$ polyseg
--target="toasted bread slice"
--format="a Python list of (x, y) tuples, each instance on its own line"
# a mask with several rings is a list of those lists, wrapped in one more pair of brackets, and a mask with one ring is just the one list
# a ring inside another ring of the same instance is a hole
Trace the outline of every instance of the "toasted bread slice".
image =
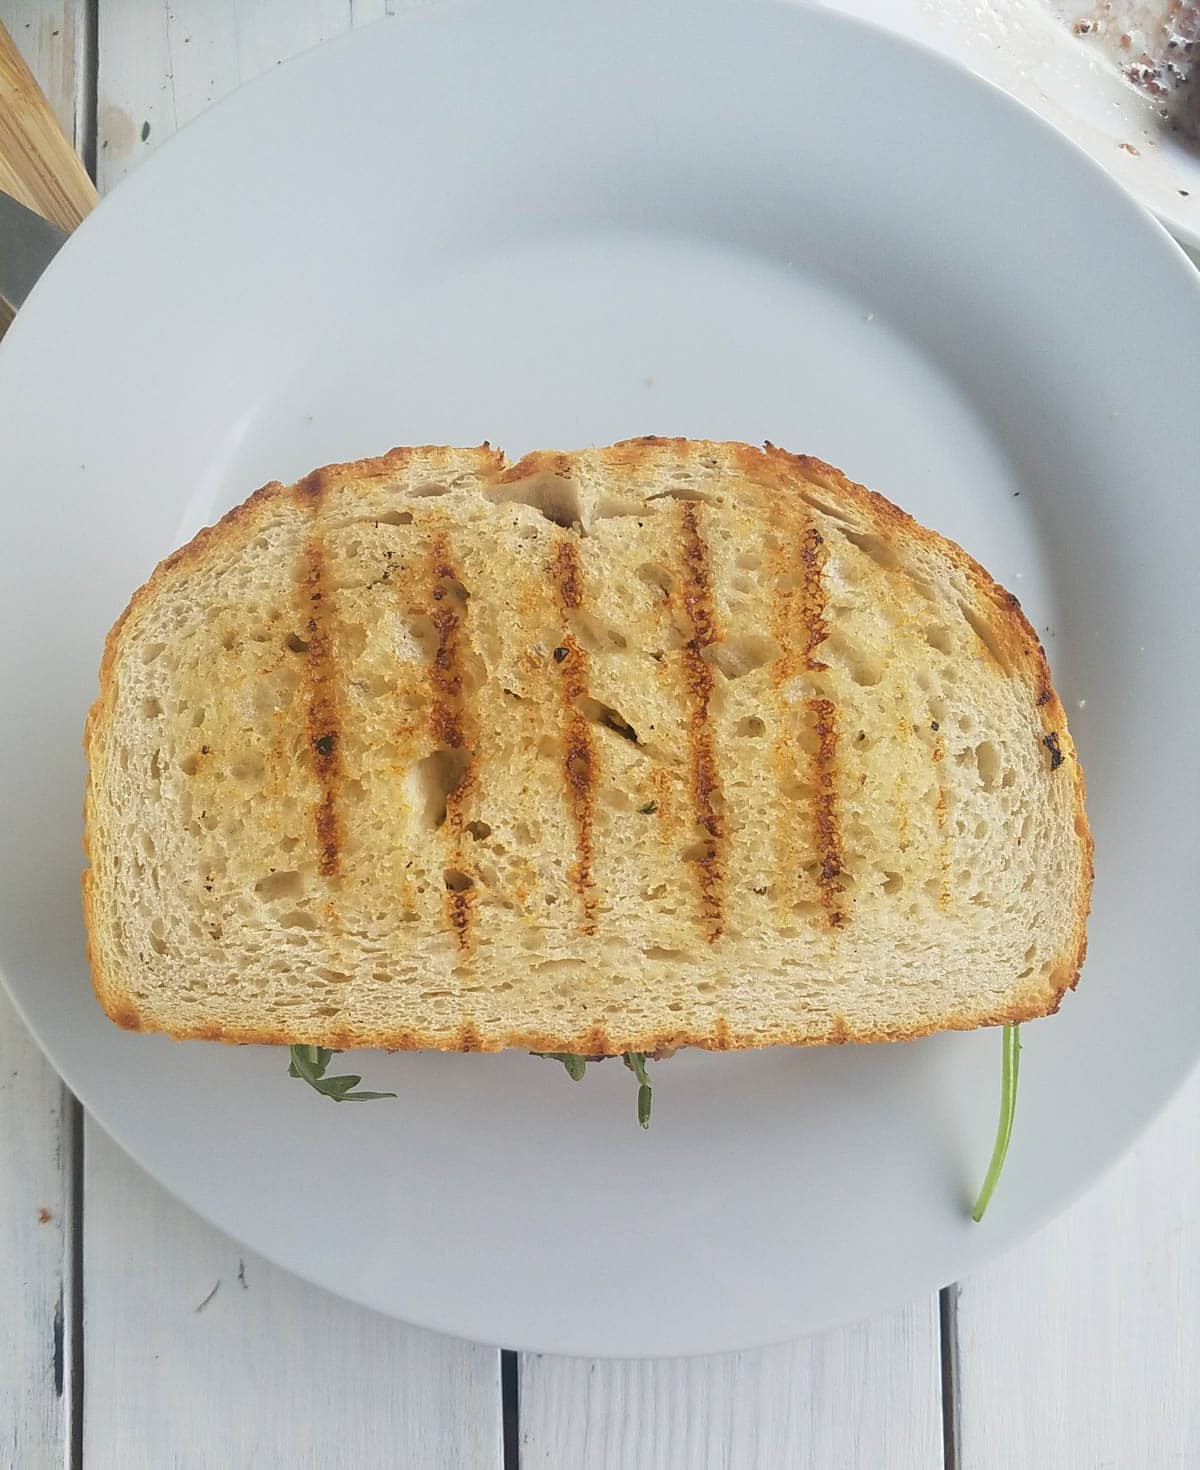
[(1083, 961), (1092, 856), (1078, 759), (1039, 644), (1016, 601), (959, 549), (821, 461), (743, 445), (649, 438), (578, 453), (536, 453), (511, 466), (493, 449), (410, 448), (266, 487), (162, 563), (110, 633), (87, 731), (85, 907), (97, 996), (119, 1025), (187, 1038), (350, 1047), (565, 1050), (594, 1055), (686, 1045), (719, 1048), (910, 1038), (938, 1030), (1024, 1020), (1054, 1011)]

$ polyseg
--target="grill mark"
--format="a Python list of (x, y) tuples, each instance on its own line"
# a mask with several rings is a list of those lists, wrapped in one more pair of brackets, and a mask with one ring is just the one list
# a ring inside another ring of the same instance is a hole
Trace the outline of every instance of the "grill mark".
[[(827, 560), (824, 539), (814, 522), (805, 520), (791, 539), (793, 545), (771, 555), (770, 564), (778, 588), (772, 607), (775, 637), (784, 651), (772, 669), (774, 683), (778, 686), (799, 672), (823, 672), (829, 667), (815, 655), (830, 632), (826, 614), (828, 599), (824, 583), (824, 571)], [(789, 582), (796, 569), (793, 555), (798, 558), (801, 580), (797, 586)]]
[[(569, 631), (552, 655), (560, 676), (559, 685), (563, 708), (564, 784), (576, 834), (576, 859), (567, 875), (579, 898), (583, 914), (582, 933), (595, 934), (597, 901), (594, 889), (594, 839), (595, 799), (600, 773), (600, 760), (590, 725), (579, 709), (579, 701), (589, 695), (589, 656)], [(572, 540), (563, 539), (558, 545), (551, 568), (565, 620), (569, 625), (570, 614), (583, 606), (582, 577), (577, 548)]]
[[(775, 589), (771, 606), (773, 632), (782, 652), (770, 671), (775, 696), (776, 728), (785, 732), (794, 718), (791, 706), (782, 698), (782, 685), (802, 673), (821, 674), (829, 668), (816, 654), (829, 633), (826, 615), (828, 599), (823, 577), (827, 559), (824, 536), (791, 496), (784, 499), (770, 498), (765, 508), (769, 518), (786, 528), (778, 549), (767, 549), (766, 559)], [(804, 890), (801, 857), (791, 823), (781, 823), (776, 838), (780, 873), (795, 874), (793, 893)], [(773, 766), (781, 789), (796, 780), (798, 763), (794, 737), (778, 734), (773, 743)], [(820, 800), (820, 789), (811, 782), (812, 795), (798, 795), (795, 799), (811, 807)], [(782, 884), (780, 898), (788, 898)], [(818, 860), (823, 860), (818, 841)]]
[(816, 737), (816, 745), (810, 758), (813, 793), (813, 829), (818, 863), (816, 875), (820, 899), (831, 927), (842, 928), (847, 918), (840, 906), (843, 889), (840, 879), (844, 870), (837, 807), (837, 752), (838, 738), (836, 710), (832, 701), (825, 697), (806, 700)]
[[(948, 792), (946, 787), (939, 782), (935, 804), (935, 821), (940, 840), (938, 850), (938, 871), (939, 875), (937, 905), (941, 913), (949, 910), (951, 899), (949, 877), (951, 862), (951, 839), (946, 830), (948, 815)], [(936, 733), (930, 756), (934, 765), (939, 766), (945, 757), (945, 744), (941, 733)]]
[(482, 1047), (482, 1037), (477, 1027), (472, 1021), (466, 1021), (460, 1027), (454, 1037), (454, 1043), (455, 1049), (465, 1052), (481, 1051)]
[[(338, 804), (342, 785), (341, 722), (337, 684), (336, 658), (331, 627), (333, 612), (328, 585), (327, 552), (319, 530), (311, 529), (305, 546), (302, 594), (307, 613), (306, 630), (308, 647), (304, 664), (307, 689), (306, 728), (312, 767), (321, 791), (311, 813), (317, 846), (318, 872), (327, 879), (340, 874), (343, 837), (341, 815)], [(297, 486), (297, 498), (303, 496), (315, 516), (320, 506), (320, 482), (310, 478)]]
[[(429, 731), (439, 744), (457, 750), (467, 746), (463, 682), (463, 655), (468, 643), (464, 620), (447, 584), (460, 582), (444, 535), (435, 535), (430, 552), (430, 618), (436, 637), (435, 655), (427, 670), (430, 692)], [(463, 802), (474, 778), (475, 756), (471, 752), (459, 786), (446, 797), (447, 866), (470, 872), (463, 855)], [(471, 923), (475, 886), (463, 889), (446, 889), (445, 915), (462, 951), (471, 949)]]
[(707, 835), (703, 852), (694, 860), (700, 899), (701, 916), (709, 943), (715, 942), (723, 932), (724, 832), (717, 805), (722, 795), (714, 751), (710, 704), (713, 687), (713, 672), (702, 651), (720, 638), (713, 600), (708, 552), (700, 530), (697, 503), (684, 501), (680, 503), (682, 570), (679, 591), (693, 633), (681, 654), (688, 711), (688, 729), (694, 823)]
[(577, 549), (573, 541), (563, 539), (556, 550), (554, 565), (554, 574), (564, 608), (568, 611), (578, 610), (582, 605), (583, 599), (581, 570)]

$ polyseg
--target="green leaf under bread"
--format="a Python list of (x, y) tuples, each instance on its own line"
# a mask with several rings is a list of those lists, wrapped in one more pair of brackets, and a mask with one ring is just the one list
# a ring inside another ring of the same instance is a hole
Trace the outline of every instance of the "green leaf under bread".
[(290, 1057), (288, 1072), (291, 1077), (304, 1081), (317, 1092), (337, 1102), (370, 1100), (397, 1097), (394, 1092), (356, 1091), (362, 1079), (359, 1075), (348, 1074), (330, 1077), (325, 1076), (326, 1069), (335, 1053), (329, 1049), (305, 1045), (293, 1045), (289, 1047)]

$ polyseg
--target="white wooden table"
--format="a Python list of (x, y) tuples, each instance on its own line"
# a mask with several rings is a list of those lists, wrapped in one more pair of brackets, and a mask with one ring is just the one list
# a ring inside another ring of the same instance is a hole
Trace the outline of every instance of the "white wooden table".
[[(1194, 1080), (1131, 1155), (1068, 1214), (986, 1272), (897, 1312), (789, 1345), (727, 1357), (655, 1362), (594, 1362), (508, 1354), (416, 1330), (341, 1302), (249, 1255), (166, 1195), (84, 1117), (0, 995), (0, 1465), (15, 1470), (62, 1466), (109, 1470), (461, 1467), (472, 1470), (882, 1470), (1182, 1470), (1200, 1466), (1200, 1080)], [(210, 103), (280, 60), (411, 0), (0, 0), (0, 13), (104, 191)]]

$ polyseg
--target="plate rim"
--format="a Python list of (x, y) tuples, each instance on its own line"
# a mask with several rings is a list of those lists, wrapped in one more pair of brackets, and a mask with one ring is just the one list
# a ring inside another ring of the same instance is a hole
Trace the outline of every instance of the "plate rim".
[[(1030, 105), (1006, 92), (996, 84), (967, 70), (926, 43), (915, 40), (881, 24), (834, 12), (816, 4), (799, 6), (790, 3), (789, 8), (805, 10), (822, 24), (845, 30), (874, 31), (891, 47), (922, 52), (931, 64), (957, 74), (970, 76), (972, 85), (986, 87), (1002, 99), (1001, 105), (1019, 109), (1039, 127), (1045, 129), (1094, 171), (1104, 188), (1113, 190), (1123, 200), (1122, 207), (1132, 206), (1144, 222), (1151, 218), (1129, 195), (1103, 166), (1075, 141), (1045, 119)], [(1003, 1239), (992, 1252), (973, 1258), (971, 1269), (979, 1269), (984, 1262), (1023, 1239), (1098, 1183), (1125, 1155), (1130, 1145), (1171, 1102), (1200, 1065), (1200, 1051), (1181, 1075), (1173, 1079), (1165, 1095), (1161, 1096), (1142, 1120), (1128, 1131), (1121, 1148), (1111, 1153), (1105, 1166), (1090, 1178), (1083, 1181), (1069, 1198), (1053, 1200), (1034, 1223), (1025, 1222), (1015, 1236)], [(256, 79), (192, 121), (197, 128), (203, 128), (205, 120), (250, 89), (259, 87), (265, 96), (272, 85), (279, 85), (276, 79), (308, 65), (319, 66), (318, 57), (329, 47), (351, 47), (363, 44), (362, 38), (375, 29), (374, 25), (337, 38)], [(443, 0), (440, 4), (377, 22), (379, 26), (387, 24), (393, 28), (412, 24), (418, 17), (435, 16), (439, 17), (459, 11), (480, 8), (476, 0)], [(70, 1087), (70, 1080), (60, 1066), (56, 1047), (48, 1045), (41, 1031), (33, 1025), (20, 997), (14, 990), (8, 976), (0, 971), (0, 980), (22, 1020), (52, 1063)], [(84, 1099), (85, 1104), (93, 1117), (114, 1141), (157, 1181), (161, 1182), (159, 1174), (146, 1164), (139, 1151), (126, 1145), (105, 1116)], [(1194, 269), (1181, 248), (1156, 219), (1152, 226), (1174, 255), (1189, 280), (1195, 276)], [(378, 1306), (345, 1289), (283, 1262), (284, 1268), (352, 1300), (379, 1310)], [(625, 1356), (621, 1353), (528, 1344), (530, 1350), (560, 1352), (566, 1355), (609, 1356)], [(439, 1331), (449, 1330), (478, 1341), (485, 1340), (458, 1326), (447, 1328), (444, 1322), (430, 1322), (406, 1313), (403, 1320)], [(203, 1206), (198, 1206), (192, 1199), (178, 1194), (188, 1206), (228, 1235), (229, 1230)], [(705, 1345), (684, 1352), (698, 1354), (759, 1345), (760, 1339), (752, 1338), (728, 1348)], [(101, 202), (98, 213), (106, 209), (111, 198), (123, 196), (124, 182)], [(157, 165), (155, 157), (147, 161), (136, 173), (139, 177)], [(173, 138), (159, 152), (167, 154), (168, 162), (157, 167), (168, 167)], [(53, 280), (59, 262), (55, 261), (44, 279)], [(901, 1303), (894, 1301), (871, 1310), (882, 1311)], [(822, 1323), (802, 1329), (806, 1332), (822, 1331)], [(191, 134), (194, 124), (190, 124), (176, 136)], [(28, 316), (28, 330), (33, 331), (37, 323)], [(30, 301), (43, 289), (40, 281)], [(836, 1321), (848, 1320), (838, 1317), (823, 1325), (830, 1326)], [(80, 232), (85, 238), (88, 225), (86, 221)], [(517, 5), (510, 8), (516, 10), (535, 7)], [(952, 1280), (962, 1273), (956, 1265)], [(900, 1300), (910, 1300), (907, 1293)], [(21, 326), (18, 318), (15, 328)]]

